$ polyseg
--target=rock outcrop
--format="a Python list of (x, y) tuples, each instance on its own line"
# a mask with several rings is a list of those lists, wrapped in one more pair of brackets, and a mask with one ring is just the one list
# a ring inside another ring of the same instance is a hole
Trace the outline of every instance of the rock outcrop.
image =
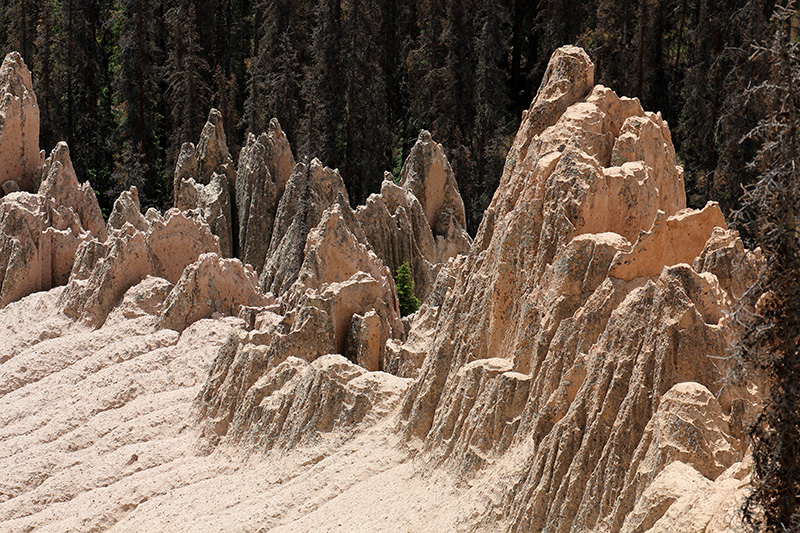
[[(333, 429), (335, 416), (361, 421), (366, 412), (360, 407), (360, 414), (349, 413), (338, 392), (335, 401), (326, 399), (327, 391), (319, 399), (325, 402), (318, 404), (298, 394), (315, 396), (319, 387), (345, 391), (355, 399), (362, 398), (350, 389), (350, 380), (368, 371), (383, 370), (387, 340), (403, 336), (396, 294), (390, 271), (364, 242), (364, 235), (345, 197), (340, 194), (336, 202), (323, 213), (320, 222), (308, 234), (301, 264), (291, 287), (282, 296), (278, 305), (260, 312), (247, 336), (233, 336), (215, 361), (210, 378), (201, 396), (201, 413), (211, 421), (214, 434), (221, 436), (229, 434), (238, 440), (255, 440), (268, 449), (288, 420), (296, 419), (305, 433)], [(337, 374), (334, 380), (324, 372), (317, 375), (317, 360), (329, 354), (351, 355), (351, 362), (336, 356), (341, 362), (331, 368), (346, 369), (346, 378)], [(378, 403), (385, 383), (392, 383), (391, 392), (406, 381), (387, 377), (364, 379), (378, 387), (370, 401)], [(290, 379), (287, 373), (308, 377), (313, 383), (283, 389)], [(294, 428), (289, 436), (282, 436), (277, 440), (295, 444), (299, 428)], [(327, 420), (322, 426), (305, 427), (306, 421), (320, 418)], [(279, 402), (274, 408), (264, 410), (264, 402)], [(393, 405), (400, 396), (392, 393)], [(269, 426), (268, 437), (261, 433)], [(278, 386), (273, 382), (280, 377)]]
[[(688, 210), (668, 126), (661, 117), (593, 82), (594, 65), (580, 48), (568, 46), (556, 51), (513, 143), (497, 190), (472, 243), (464, 231), (464, 208), (442, 148), (422, 131), (397, 184), (388, 178), (364, 206), (352, 211), (341, 176), (315, 159), (297, 164), (276, 121), (259, 137), (250, 136), (240, 158), (237, 183), (217, 112), (213, 112), (197, 147), (185, 145), (175, 175), (176, 202), (187, 209), (142, 214), (135, 188), (121, 194), (106, 227), (99, 226), (88, 189), (78, 185), (64, 144), (50, 155), (40, 193), (8, 192), (0, 201), (0, 359), (0, 523), (4, 530), (102, 531), (365, 530), (612, 532), (736, 531), (751, 469), (745, 435), (765, 389), (757, 376), (737, 382), (726, 357), (737, 332), (730, 315), (757, 278), (764, 260), (759, 250), (748, 251), (715, 204)], [(392, 269), (408, 260), (424, 303), (413, 316), (401, 320)], [(227, 235), (247, 260), (224, 258), (219, 233)]]
[(88, 182), (79, 184), (71, 163), (68, 146), (60, 142), (43, 165), (43, 180), (36, 195), (25, 192), (13, 192), (0, 199), (0, 307), (34, 292), (46, 290), (66, 283), (77, 251), (81, 244), (91, 239), (106, 240), (107, 231), (94, 192)]
[(303, 162), (296, 165), (286, 185), (285, 191), (279, 202), (265, 263), (259, 279), (263, 289), (279, 296), (287, 291), (296, 280), (303, 262), (306, 242), (309, 233), (320, 221), (324, 212), (342, 195), (342, 204), (349, 204), (347, 193), (342, 179), (338, 171), (323, 166), (321, 162), (316, 158), (309, 162)]
[[(39, 108), (33, 89), (31, 74), (18, 52), (11, 52), (4, 59), (0, 68), (0, 184), (5, 195), (16, 189), (34, 193), (39, 186), (39, 176), (44, 158), (39, 146)], [(8, 181), (14, 183), (7, 186)]]
[(173, 182), (174, 206), (182, 211), (195, 210), (205, 218), (215, 235), (219, 236), (221, 249), (224, 257), (232, 257), (236, 251), (234, 236), (233, 198), (235, 197), (236, 173), (228, 148), (220, 111), (212, 109), (196, 146), (191, 143), (183, 143), (176, 166)]
[(472, 241), (466, 231), (464, 207), (453, 172), (441, 146), (432, 140), (430, 133), (423, 130), (404, 164), (399, 185), (395, 184), (390, 174), (385, 177), (380, 194), (372, 194), (363, 206), (359, 206), (356, 213), (371, 246), (393, 273), (405, 262), (409, 263), (413, 277), (415, 294), (422, 302), (428, 297), (440, 268), (450, 259), (469, 250)]
[(212, 252), (200, 256), (198, 260), (185, 268), (180, 278), (164, 303), (164, 309), (160, 316), (159, 327), (168, 328), (181, 332), (198, 320), (211, 317), (215, 313), (236, 316), (241, 307), (262, 307), (275, 302), (269, 297), (260, 293), (256, 273), (237, 259), (223, 259)]
[(139, 231), (146, 232), (151, 225), (141, 212), (141, 206), (136, 187), (132, 186), (128, 191), (123, 191), (115, 201), (110, 215), (108, 220), (107, 229), (109, 233), (123, 230), (125, 224), (129, 224)]
[(107, 232), (100, 208), (93, 189), (88, 182), (79, 183), (70, 158), (69, 149), (66, 143), (59, 142), (44, 163), (42, 174), (42, 181), (38, 191), (39, 195), (53, 199), (56, 204), (70, 208), (78, 217), (83, 228), (90, 232), (92, 236), (103, 242), (106, 238)]
[(243, 262), (251, 264), (258, 274), (263, 269), (270, 243), (278, 205), (295, 166), (295, 161), (287, 139), (276, 119), (272, 119), (267, 132), (263, 133), (257, 137), (250, 133), (239, 155), (237, 174), (236, 199), (239, 232), (238, 239), (240, 256)]
[(179, 210), (169, 210), (163, 220), (154, 220), (143, 233), (128, 222), (118, 231), (113, 231), (111, 236), (104, 242), (93, 240), (86, 241), (78, 248), (68, 283), (60, 298), (60, 305), (66, 315), (95, 327), (102, 325), (109, 313), (122, 299), (128, 289), (150, 276), (163, 278), (172, 284), (176, 284), (186, 268), (206, 252), (220, 253), (218, 238), (213, 235), (202, 217), (192, 220)]
[(0, 308), (34, 292), (42, 291), (66, 283), (76, 251), (81, 243), (91, 238), (90, 234), (84, 230), (77, 215), (71, 209), (58, 205), (51, 199), (25, 192), (17, 192), (6, 196), (0, 202)]
[[(421, 352), (418, 328), (428, 334), (427, 354), (419, 374), (405, 398), (400, 424), (407, 436), (421, 438), (428, 459), (461, 472), (473, 472), (509, 453), (517, 456), (517, 464), (506, 468), (509, 496), (499, 508), (511, 531), (619, 531), (658, 474), (679, 461), (710, 482), (743, 458), (744, 449), (729, 436), (741, 432), (743, 420), (733, 414), (736, 402), (756, 400), (741, 389), (733, 396), (722, 394), (728, 331), (725, 316), (736, 296), (725, 291), (716, 275), (702, 269), (704, 249), (727, 246), (725, 222), (714, 204), (701, 211), (685, 210), (681, 168), (676, 165), (666, 123), (658, 115), (644, 112), (637, 101), (621, 98), (602, 86), (592, 87), (593, 67), (583, 50), (568, 46), (555, 52), (539, 93), (526, 114), (510, 153), (499, 188), (483, 220), (471, 251), (453, 273), (454, 281), (433, 325), (417, 319), (408, 338), (418, 345), (394, 350), (401, 357)], [(704, 398), (702, 411), (718, 421), (695, 437), (656, 430), (660, 420), (684, 417), (691, 428), (704, 425), (678, 397), (690, 389)], [(753, 282), (758, 271), (757, 260), (748, 259), (735, 275)], [(663, 501), (637, 523), (655, 523), (670, 505)], [(692, 448), (692, 458), (666, 450)], [(728, 429), (728, 420), (740, 427)]]

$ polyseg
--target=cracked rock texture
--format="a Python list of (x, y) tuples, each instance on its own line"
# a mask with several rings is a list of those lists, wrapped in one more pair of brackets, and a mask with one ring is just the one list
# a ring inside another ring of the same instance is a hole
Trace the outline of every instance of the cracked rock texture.
[(195, 210), (205, 218), (214, 234), (219, 237), (222, 254), (226, 257), (231, 257), (235, 254), (234, 237), (233, 198), (235, 197), (236, 171), (227, 145), (221, 114), (218, 110), (212, 109), (196, 146), (191, 143), (183, 143), (176, 166), (173, 183), (174, 206), (181, 210)]

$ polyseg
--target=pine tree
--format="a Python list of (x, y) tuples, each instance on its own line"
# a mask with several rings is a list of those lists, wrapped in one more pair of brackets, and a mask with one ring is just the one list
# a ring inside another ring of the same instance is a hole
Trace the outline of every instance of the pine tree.
[[(724, 49), (726, 61), (719, 67), (724, 74), (719, 117), (715, 125), (717, 161), (712, 175), (700, 175), (698, 180), (701, 193), (718, 200), (726, 210), (737, 208), (743, 186), (753, 183), (758, 173), (749, 163), (753, 160), (758, 150), (758, 142), (747, 135), (768, 112), (764, 99), (751, 97), (746, 89), (752, 85), (754, 80), (767, 79), (770, 67), (763, 54), (752, 57), (749, 43), (771, 33), (769, 21), (775, 2), (771, 0), (746, 0), (741, 8), (733, 11), (729, 19), (730, 28)], [(695, 105), (696, 113), (703, 113), (706, 104), (702, 99)], [(687, 164), (688, 171), (687, 184), (691, 182), (692, 164)], [(747, 228), (740, 228), (745, 234)], [(682, 144), (689, 145), (691, 141)]]
[[(753, 488), (744, 506), (745, 518), (754, 531), (778, 532), (800, 530), (800, 390), (800, 280), (797, 275), (800, 270), (800, 86), (800, 41), (793, 23), (798, 15), (793, 0), (777, 5), (774, 17), (775, 34), (772, 41), (757, 46), (755, 55), (766, 59), (771, 68), (768, 77), (750, 92), (751, 97), (765, 99), (771, 112), (749, 133), (761, 146), (754, 164), (761, 172), (756, 183), (746, 191), (741, 218), (766, 255), (765, 270), (751, 293), (761, 295), (755, 307), (756, 313), (741, 344), (741, 355), (745, 361), (764, 371), (769, 381), (769, 391), (763, 411), (751, 429), (754, 465)], [(743, 308), (738, 315), (747, 315)]]
[(181, 0), (167, 12), (167, 25), (170, 36), (168, 49), (167, 78), (169, 85), (167, 95), (171, 108), (171, 128), (167, 154), (167, 161), (171, 164), (176, 161), (181, 145), (186, 142), (192, 142), (199, 137), (209, 111), (212, 93), (209, 84), (211, 77), (207, 51), (203, 48), (205, 29), (205, 21), (203, 12), (204, 2), (197, 0)]
[(387, 121), (386, 88), (386, 75), (381, 64), (383, 40), (376, 40), (373, 35), (379, 35), (384, 14), (382, 2), (378, 0), (350, 0), (344, 4), (346, 22), (344, 29), (347, 38), (345, 43), (343, 69), (345, 76), (346, 114), (344, 127), (345, 153), (343, 176), (352, 204), (363, 203), (370, 193), (379, 191), (383, 177), (383, 172), (391, 167), (391, 128)]
[(404, 262), (398, 269), (395, 275), (395, 281), (398, 297), (399, 305), (401, 316), (407, 316), (417, 311), (420, 306), (420, 302), (414, 294), (414, 282), (411, 274), (411, 270), (408, 262)]
[(113, 186), (108, 195), (113, 197), (122, 189), (134, 185), (138, 186), (143, 205), (151, 205), (159, 197), (165, 197), (164, 185), (166, 181), (162, 141), (159, 137), (159, 100), (164, 89), (161, 68), (165, 60), (162, 4), (154, 0), (126, 0), (119, 14), (122, 26), (117, 57), (119, 64), (115, 84), (120, 99), (124, 104), (124, 117), (118, 130), (122, 151), (117, 161)]
[(25, 61), (31, 61), (33, 56), (36, 33), (36, 27), (39, 3), (31, 0), (6, 0), (0, 6), (0, 15), (2, 15), (4, 39), (9, 49), (7, 51), (15, 50), (19, 52)]
[(463, 177), (460, 185), (470, 207), (467, 223), (470, 231), (475, 232), (494, 191), (498, 185), (508, 147), (511, 128), (517, 129), (509, 112), (512, 103), (508, 91), (508, 57), (511, 11), (486, 0), (482, 0), (477, 11), (475, 25), (478, 29), (474, 38), (476, 65), (474, 73), (474, 86), (473, 107), (475, 115), (472, 138), (472, 152), (474, 161), (470, 175)]
[(303, 153), (316, 157), (331, 167), (341, 167), (344, 161), (344, 141), (341, 133), (343, 125), (345, 109), (343, 75), (340, 64), (343, 42), (341, 0), (322, 0), (318, 3), (315, 13), (316, 19), (312, 42), (312, 62), (304, 88), (306, 92), (307, 110)]
[(262, 0), (255, 8), (260, 27), (256, 28), (256, 40), (258, 44), (255, 56), (251, 59), (252, 65), (248, 86), (249, 92), (245, 105), (244, 118), (247, 129), (254, 132), (265, 131), (272, 117), (277, 117), (290, 142), (295, 146), (300, 137), (305, 108), (302, 85), (304, 75), (303, 67), (307, 65), (310, 45), (309, 38), (312, 26), (312, 11), (307, 1), (288, 2), (277, 0)]

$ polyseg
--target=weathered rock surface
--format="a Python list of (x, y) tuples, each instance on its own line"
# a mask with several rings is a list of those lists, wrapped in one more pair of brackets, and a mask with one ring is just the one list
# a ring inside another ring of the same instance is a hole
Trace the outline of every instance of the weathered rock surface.
[(286, 185), (285, 191), (279, 202), (265, 263), (259, 279), (263, 289), (279, 296), (287, 291), (296, 280), (304, 260), (305, 247), (308, 234), (320, 221), (324, 212), (342, 195), (342, 204), (348, 204), (348, 198), (344, 183), (338, 171), (323, 166), (317, 158), (309, 162), (303, 162), (296, 165)]
[(115, 201), (110, 215), (108, 220), (107, 229), (109, 233), (122, 230), (126, 223), (130, 224), (136, 229), (145, 233), (149, 228), (150, 224), (141, 213), (141, 206), (136, 187), (132, 186), (128, 191), (123, 191)]
[(465, 229), (465, 219), (463, 202), (459, 194), (455, 178), (441, 146), (433, 141), (429, 132), (423, 130), (404, 164), (398, 186), (388, 174), (381, 185), (381, 193), (371, 195), (363, 206), (359, 206), (356, 213), (371, 246), (393, 273), (405, 262), (409, 263), (413, 277), (415, 294), (422, 302), (428, 297), (440, 268), (451, 258), (467, 252), (472, 242)]
[(14, 181), (19, 189), (34, 193), (39, 185), (39, 175), (44, 158), (39, 146), (39, 108), (33, 89), (31, 74), (18, 52), (10, 52), (4, 59), (0, 68), (0, 183), (3, 187), (3, 193), (7, 194), (14, 190), (8, 190), (5, 184), (10, 181)]
[[(422, 133), (399, 186), (389, 181), (354, 213), (339, 174), (315, 160), (291, 166), (291, 153), (276, 125), (243, 150), (245, 182), (240, 183), (248, 252), (264, 258), (260, 280), (249, 264), (223, 257), (201, 209), (141, 214), (134, 189), (120, 196), (103, 242), (84, 229), (75, 193), (43, 195), (13, 192), (0, 202), (0, 257), (37, 281), (18, 294), (44, 289), (43, 274), (66, 262), (70, 243), (78, 242), (67, 287), (31, 294), (0, 309), (0, 525), (8, 531), (384, 531), (717, 532), (741, 530), (737, 511), (751, 471), (744, 432), (758, 405), (762, 383), (729, 383), (730, 312), (757, 277), (764, 259), (758, 250), (749, 252), (713, 203), (700, 210), (685, 209), (682, 177), (663, 118), (593, 82), (593, 64), (581, 49), (566, 46), (556, 52), (510, 151), (501, 182), (471, 247), (463, 232), (463, 208), (440, 146)], [(223, 133), (211, 119), (197, 149), (187, 150), (179, 164), (180, 184), (209, 186), (214, 175), (227, 175)], [(419, 311), (402, 322), (390, 267), (409, 260), (427, 296)], [(42, 235), (68, 235), (43, 271)], [(276, 202), (268, 249), (252, 238), (270, 214)]]
[(239, 155), (237, 174), (236, 195), (239, 233), (238, 237), (240, 256), (243, 262), (251, 265), (260, 274), (266, 260), (279, 201), (283, 195), (295, 165), (295, 161), (287, 139), (276, 119), (272, 119), (266, 132), (257, 137), (250, 133)]
[[(676, 165), (666, 123), (657, 115), (643, 112), (637, 101), (620, 98), (602, 86), (591, 88), (593, 67), (581, 50), (569, 46), (555, 52), (543, 85), (525, 117), (508, 159), (501, 184), (485, 216), (469, 254), (453, 273), (454, 283), (440, 307), (434, 327), (417, 318), (408, 339), (417, 346), (395, 349), (399, 357), (425, 351), (416, 328), (428, 333), (426, 361), (404, 400), (401, 426), (408, 436), (420, 438), (429, 461), (468, 473), (513, 454), (518, 462), (500, 470), (508, 479), (508, 495), (498, 511), (511, 531), (619, 531), (650, 485), (667, 466), (680, 461), (711, 482), (743, 457), (744, 449), (732, 435), (741, 433), (742, 418), (734, 415), (736, 401), (754, 402), (745, 392), (717, 406), (714, 396), (722, 391), (728, 333), (724, 318), (736, 296), (725, 291), (716, 275), (689, 265), (706, 263), (702, 251), (725, 247), (725, 222), (715, 204), (700, 211), (685, 210), (681, 169)], [(655, 523), (680, 495), (635, 513), (639, 524)], [(657, 430), (662, 421), (680, 417), (687, 421), (682, 433)], [(758, 272), (757, 261), (750, 260), (735, 274), (752, 282)], [(702, 428), (695, 436), (685, 433), (692, 428)], [(700, 396), (703, 408), (691, 407)]]
[(173, 284), (177, 283), (185, 268), (194, 262), (198, 257), (207, 252), (220, 253), (217, 236), (212, 235), (209, 227), (201, 217), (193, 221), (183, 213), (175, 209), (168, 211), (163, 221), (155, 220), (144, 233), (127, 222), (120, 231), (115, 231), (103, 244), (96, 240), (86, 241), (78, 248), (69, 281), (60, 298), (60, 303), (66, 315), (96, 327), (102, 324), (115, 305), (121, 300), (128, 289), (150, 276), (163, 278)]
[(6, 196), (0, 202), (0, 308), (29, 294), (66, 283), (76, 250), (82, 242), (91, 238), (88, 232), (84, 231), (76, 214), (70, 209), (58, 206), (52, 200), (24, 192), (17, 192)]
[[(347, 378), (341, 377), (312, 386), (341, 387), (366, 371), (383, 371), (387, 339), (401, 337), (403, 328), (400, 318), (396, 294), (389, 270), (364, 243), (364, 235), (344, 196), (340, 195), (336, 203), (324, 212), (318, 225), (309, 232), (297, 279), (273, 309), (264, 311), (255, 319), (254, 329), (245, 336), (233, 336), (215, 361), (210, 378), (201, 396), (201, 411), (210, 421), (215, 435), (230, 435), (237, 439), (255, 439), (266, 449), (288, 419), (296, 418), (300, 421), (323, 417), (327, 422), (315, 430), (331, 431), (336, 424), (329, 420), (333, 409), (338, 417), (363, 419), (365, 412), (360, 405), (361, 414), (348, 413), (350, 401), (326, 400), (319, 404), (289, 397), (273, 410), (264, 411), (265, 397), (282, 387), (274, 384), (276, 378), (299, 372), (299, 360), (312, 363), (311, 371), (314, 376), (316, 360), (328, 354), (350, 354), (352, 361), (334, 368), (347, 368)], [(377, 387), (368, 402), (377, 402), (385, 383), (407, 384), (403, 379), (386, 377), (365, 380)], [(285, 442), (295, 443), (297, 429), (293, 429)], [(269, 426), (269, 438), (259, 434), (263, 425)], [(350, 398), (360, 404), (368, 399), (357, 395)], [(300, 394), (301, 389), (290, 388), (293, 395)], [(306, 390), (301, 394), (313, 396), (316, 392)], [(285, 392), (269, 400), (277, 402)], [(392, 394), (392, 405), (400, 397)]]
[(197, 145), (190, 143), (183, 143), (177, 162), (173, 182), (174, 206), (183, 211), (196, 209), (207, 221), (213, 233), (219, 237), (221, 250), (225, 257), (232, 257), (236, 251), (234, 240), (233, 198), (235, 197), (236, 173), (228, 148), (220, 112), (212, 108)]
[[(93, 190), (87, 181), (80, 185), (74, 171), (66, 143), (59, 143), (45, 162), (37, 167), (43, 178), (36, 195), (25, 192), (9, 192), (0, 201), (0, 307), (29, 294), (65, 284), (69, 276), (77, 250), (82, 243), (93, 238), (104, 242), (107, 236), (105, 224)], [(4, 187), (15, 182), (6, 180)]]
[(39, 195), (55, 200), (57, 205), (68, 207), (78, 215), (82, 227), (90, 232), (92, 236), (103, 242), (106, 238), (107, 232), (100, 208), (93, 190), (89, 182), (79, 183), (71, 161), (68, 146), (63, 142), (59, 142), (44, 163), (42, 173), (43, 179), (38, 191)]
[(248, 266), (243, 264), (237, 259), (223, 259), (212, 252), (200, 256), (197, 261), (187, 267), (164, 303), (164, 309), (160, 317), (159, 326), (181, 332), (195, 322), (203, 318), (210, 318), (215, 312), (235, 316), (241, 307), (261, 307), (273, 303), (273, 299), (260, 293), (256, 273)]

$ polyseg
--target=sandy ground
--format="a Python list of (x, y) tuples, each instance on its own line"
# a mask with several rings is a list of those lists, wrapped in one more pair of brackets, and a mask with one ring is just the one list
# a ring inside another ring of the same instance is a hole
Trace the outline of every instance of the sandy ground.
[(322, 435), (311, 445), (263, 453), (224, 441), (215, 447), (202, 437), (193, 404), (217, 350), (237, 321), (231, 319), (199, 321), (180, 335), (170, 330), (155, 331), (151, 316), (125, 320), (112, 318), (96, 332), (72, 323), (56, 312), (55, 303), (61, 289), (33, 295), (0, 311), (0, 491), (0, 532), (131, 532), (154, 531), (197, 532), (240, 531), (471, 531), (490, 501), (479, 491), (457, 482), (443, 470), (428, 470), (397, 434), (394, 415), (351, 438), (335, 433)]

